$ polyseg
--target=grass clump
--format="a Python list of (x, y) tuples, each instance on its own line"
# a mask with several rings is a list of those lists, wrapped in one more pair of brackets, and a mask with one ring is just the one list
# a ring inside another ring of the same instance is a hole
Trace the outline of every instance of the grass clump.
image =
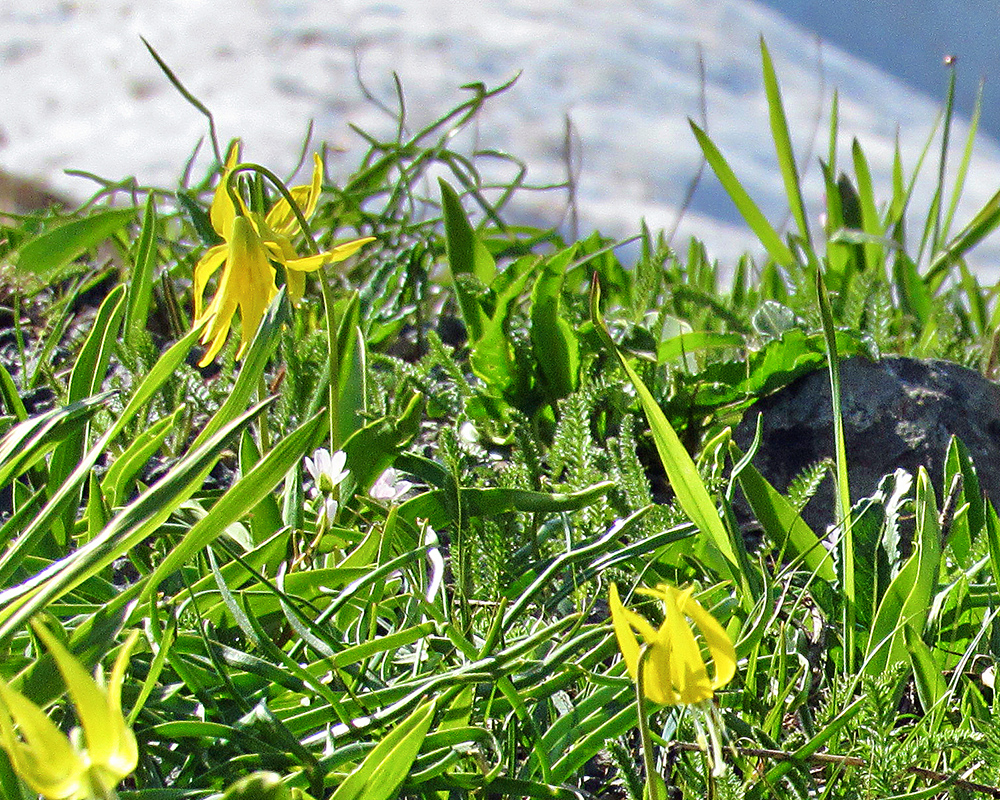
[[(11, 218), (0, 235), (12, 332), (0, 350), (0, 505), (0, 679), (70, 729), (51, 662), (29, 623), (42, 624), (90, 674), (127, 640), (132, 649), (120, 693), (139, 759), (116, 793), (137, 799), (265, 796), (329, 798), (450, 797), (1000, 797), (994, 683), (1000, 520), (980, 492), (971, 455), (954, 441), (942, 488), (922, 470), (873, 513), (852, 505), (845, 452), (804, 472), (784, 496), (767, 484), (731, 442), (731, 428), (753, 401), (816, 369), (828, 369), (836, 398), (839, 358), (893, 354), (952, 359), (993, 375), (997, 361), (997, 295), (968, 269), (963, 257), (1000, 222), (996, 197), (956, 234), (951, 229), (967, 157), (951, 189), (942, 182), (914, 243), (910, 189), (899, 159), (891, 198), (876, 198), (862, 147), (851, 146), (851, 174), (839, 171), (836, 105), (823, 170), (828, 189), (823, 229), (808, 225), (775, 72), (762, 48), (771, 124), (794, 227), (782, 237), (762, 215), (709, 137), (694, 127), (706, 159), (767, 252), (720, 268), (697, 240), (681, 254), (643, 227), (637, 263), (626, 266), (601, 234), (567, 242), (554, 230), (507, 223), (510, 198), (528, 189), (521, 168), (509, 182), (491, 186), (480, 173), (485, 154), (453, 151), (454, 136), (500, 90), (474, 85), (466, 101), (416, 134), (381, 140), (360, 131), (369, 149), (344, 185), (290, 190), (260, 166), (231, 164), (174, 190), (105, 183), (83, 208)], [(669, 632), (652, 647), (661, 672), (692, 608), (710, 616), (732, 644), (737, 670), (697, 711), (638, 700), (608, 619), (611, 582), (649, 629)], [(239, 311), (221, 327), (193, 309), (198, 261), (238, 228), (243, 241), (207, 285), (221, 298), (255, 252)], [(827, 472), (835, 476), (840, 510), (833, 534), (810, 529), (798, 514)], [(11, 799), (31, 796), (18, 758), (0, 754), (0, 790)], [(3, 754), (32, 738), (22, 712), (0, 710)], [(732, 512), (737, 485), (748, 498), (763, 539), (751, 543)], [(633, 590), (662, 584), (692, 588), (672, 611)], [(344, 257), (306, 273), (297, 259), (331, 251)], [(227, 198), (239, 224), (213, 218), (213, 196)], [(899, 547), (900, 515), (914, 518), (913, 547)], [(345, 256), (342, 242), (366, 240)]]

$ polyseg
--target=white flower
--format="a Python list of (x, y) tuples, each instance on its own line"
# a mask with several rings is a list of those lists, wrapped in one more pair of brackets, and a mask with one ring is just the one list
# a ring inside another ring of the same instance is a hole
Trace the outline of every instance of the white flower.
[(305, 465), (313, 480), (317, 489), (324, 494), (328, 494), (348, 476), (350, 470), (345, 469), (346, 455), (343, 451), (339, 450), (331, 455), (327, 449), (321, 448), (314, 452), (312, 458), (305, 457)]
[(428, 548), (427, 556), (431, 571), (429, 583), (425, 596), (428, 603), (434, 603), (442, 585), (444, 574), (444, 560), (438, 547), (439, 539), (435, 531), (428, 525), (425, 530), (424, 543)]
[(413, 486), (411, 482), (399, 479), (397, 471), (393, 467), (389, 467), (378, 478), (369, 491), (370, 496), (374, 499), (382, 501), (394, 502), (404, 495)]
[(323, 503), (323, 507), (327, 528), (332, 527), (336, 519), (339, 504), (337, 500), (331, 497), (327, 496)]
[(460, 426), (458, 434), (459, 438), (468, 444), (478, 444), (480, 437), (475, 425), (470, 421), (466, 421)]

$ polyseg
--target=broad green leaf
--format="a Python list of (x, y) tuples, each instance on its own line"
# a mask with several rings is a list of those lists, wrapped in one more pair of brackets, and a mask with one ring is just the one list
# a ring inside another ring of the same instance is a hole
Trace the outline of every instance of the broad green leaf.
[(336, 443), (343, 443), (363, 426), (366, 414), (367, 352), (364, 336), (358, 323), (359, 308), (358, 295), (354, 294), (349, 313), (342, 320), (337, 339), (339, 373), (337, 385), (338, 396), (336, 405), (337, 417)]
[[(267, 493), (256, 506), (249, 510), (249, 520), (253, 541), (255, 546), (262, 544), (282, 528), (284, 524), (279, 506), (275, 497)], [(253, 437), (246, 429), (240, 437), (239, 454), (240, 474), (246, 475), (259, 463), (261, 456)]]
[(657, 345), (656, 359), (658, 364), (662, 364), (689, 354), (705, 350), (728, 348), (742, 348), (745, 344), (745, 339), (740, 335), (695, 331), (677, 335), (664, 340)]
[(474, 276), (485, 286), (489, 286), (493, 279), (496, 269), (494, 260), (469, 223), (459, 197), (453, 188), (444, 179), (439, 179), (445, 228), (448, 259), (456, 295), (471, 342), (476, 342), (482, 337), (487, 321), (487, 317), (475, 295), (469, 290), (459, 277), (464, 275)]
[(531, 319), (531, 339), (535, 357), (552, 400), (560, 399), (575, 391), (579, 382), (580, 354), (579, 342), (574, 331), (562, 314), (560, 308), (560, 297), (566, 269), (577, 251), (572, 247), (546, 260), (536, 281), (532, 294)]
[(911, 625), (906, 624), (903, 629), (904, 638), (914, 676), (914, 680), (921, 705), (926, 714), (946, 696), (948, 687), (943, 675), (941, 666), (935, 660), (931, 650)]
[(419, 706), (407, 719), (400, 723), (369, 753), (361, 764), (344, 781), (332, 795), (331, 800), (391, 800), (397, 796), (400, 788), (419, 752), (433, 719), (436, 705), (433, 700)]
[(485, 321), (480, 338), (471, 344), (470, 365), (474, 373), (484, 381), (491, 390), (511, 400), (525, 395), (530, 389), (530, 368), (516, 361), (508, 333), (508, 321), (514, 305), (522, 293), (538, 262), (537, 257), (528, 256), (519, 259), (498, 275), (491, 289), (496, 292), (492, 315)]
[(914, 537), (915, 551), (893, 580), (883, 597), (870, 632), (866, 650), (865, 674), (878, 675), (896, 664), (908, 662), (904, 628), (909, 625), (918, 636), (923, 633), (928, 617), (932, 600), (937, 589), (941, 556), (940, 530), (934, 493), (927, 472), (921, 467), (917, 475), (916, 526)]
[[(801, 558), (804, 565), (820, 579), (832, 584), (837, 580), (831, 554), (808, 525), (794, 506), (784, 497), (751, 465), (746, 464), (737, 478), (755, 516), (774, 545), (780, 549), (787, 549), (793, 555)], [(730, 448), (734, 462), (742, 459), (742, 453), (732, 442)]]
[(23, 274), (30, 274), (44, 281), (49, 282), (65, 277), (65, 268), (75, 259), (91, 248), (102, 242), (135, 217), (134, 209), (117, 209), (95, 213), (85, 218), (69, 222), (43, 233), (23, 246), (18, 254), (16, 269)]
[(385, 469), (391, 466), (397, 455), (418, 434), (425, 407), (425, 397), (416, 391), (409, 399), (404, 409), (398, 417), (387, 416), (376, 419), (357, 430), (343, 445), (351, 473), (347, 479), (360, 491), (368, 491)]

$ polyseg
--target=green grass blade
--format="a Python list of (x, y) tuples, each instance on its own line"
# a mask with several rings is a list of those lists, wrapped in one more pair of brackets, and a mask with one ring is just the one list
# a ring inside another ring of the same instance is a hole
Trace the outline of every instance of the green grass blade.
[(866, 269), (873, 270), (882, 266), (884, 259), (884, 248), (880, 241), (885, 233), (878, 211), (874, 193), (873, 183), (869, 165), (859, 142), (855, 139), (852, 143), (852, 155), (857, 183), (858, 198), (860, 202), (860, 206), (863, 231), (871, 237), (864, 242), (863, 247), (865, 253)]
[(139, 434), (109, 468), (101, 483), (101, 491), (110, 506), (114, 507), (123, 500), (135, 476), (149, 460), (162, 446), (168, 435), (176, 429), (181, 416), (186, 410), (186, 406), (181, 406), (172, 414), (159, 420), (148, 429)]
[[(273, 398), (256, 406), (224, 427), (197, 449), (193, 449), (153, 486), (113, 517), (100, 535), (67, 556), (55, 562), (22, 583), (0, 592), (0, 642), (4, 641), (32, 615), (96, 574), (156, 530), (179, 506), (193, 495), (232, 439), (273, 403)], [(159, 566), (156, 574), (162, 578), (164, 564), (176, 562), (176, 547)], [(134, 586), (149, 586), (148, 581)], [(131, 595), (124, 592), (122, 601)], [(221, 509), (215, 517), (223, 515)]]
[[(212, 542), (231, 524), (239, 519), (264, 499), (285, 476), (308, 453), (325, 417), (322, 413), (314, 416), (290, 434), (281, 439), (251, 470), (231, 487), (212, 507), (210, 511), (190, 528), (180, 543), (171, 550), (144, 584), (143, 597), (148, 598), (164, 578), (182, 565), (197, 552)], [(269, 399), (239, 419), (246, 419), (249, 414), (256, 416), (272, 403)]]
[(1000, 224), (1000, 192), (997, 192), (956, 236), (935, 255), (929, 267), (928, 275), (939, 272), (946, 272), (954, 262), (960, 259), (970, 250), (995, 230)]
[(6, 485), (9, 481), (29, 468), (67, 437), (80, 429), (111, 398), (111, 393), (105, 393), (31, 417), (7, 431), (0, 441), (0, 486)]
[(791, 266), (795, 261), (794, 256), (743, 187), (719, 150), (709, 138), (693, 121), (689, 120), (690, 125), (706, 159), (748, 225), (766, 249), (771, 259), (783, 266)]
[(636, 391), (650, 426), (654, 441), (662, 463), (680, 506), (711, 544), (723, 557), (731, 575), (738, 584), (745, 586), (749, 576), (742, 575), (738, 566), (738, 558), (715, 504), (708, 492), (695, 464), (652, 395), (611, 338), (600, 313), (600, 288), (595, 276), (591, 298), (591, 313), (594, 324), (608, 348), (614, 352)]
[(401, 785), (410, 770), (433, 720), (436, 702), (432, 700), (421, 705), (406, 719), (395, 727), (368, 755), (358, 768), (348, 776), (332, 795), (331, 800), (391, 800), (397, 796)]
[(795, 160), (780, 88), (771, 57), (762, 36), (760, 42), (763, 70), (763, 78), (768, 103), (771, 131), (790, 209), (798, 227), (802, 240), (807, 246), (811, 246), (811, 237), (803, 199), (797, 165)]
[[(112, 352), (115, 348), (125, 311), (124, 286), (118, 285), (105, 299), (99, 309), (92, 328), (78, 356), (70, 377), (68, 399), (73, 403), (97, 393), (106, 376)], [(64, 439), (55, 450), (50, 461), (48, 478), (50, 493), (54, 494), (79, 463), (86, 445), (88, 425)], [(65, 542), (75, 509), (70, 509), (55, 530), (56, 540), (61, 544)]]
[(126, 346), (135, 349), (141, 340), (146, 328), (152, 297), (153, 275), (156, 263), (157, 217), (155, 203), (155, 195), (151, 192), (147, 199), (139, 241), (136, 249), (133, 266), (128, 284), (124, 330), (124, 339)]
[(983, 82), (981, 81), (978, 88), (973, 113), (960, 164), (956, 176), (948, 209), (941, 230), (942, 241), (948, 237), (951, 229), (956, 211), (964, 189), (972, 156), (982, 110)]
[(941, 217), (942, 205), (945, 189), (946, 171), (950, 141), (951, 128), (954, 116), (954, 107), (956, 80), (956, 71), (952, 63), (949, 69), (949, 79), (944, 112), (941, 146), (935, 195), (937, 201), (934, 206), (933, 213), (934, 226), (931, 241), (932, 253), (936, 253), (940, 248), (947, 234), (943, 231)]
[(854, 568), (854, 549), (851, 519), (851, 503), (841, 401), (840, 380), (840, 368), (836, 332), (830, 302), (821, 271), (817, 270), (816, 275), (818, 303), (822, 320), (827, 353), (828, 368), (830, 376), (836, 475), (835, 500), (836, 520), (841, 529), (839, 569), (844, 597), (844, 616), (843, 625), (845, 670), (850, 671), (853, 663), (856, 591)]
[(223, 426), (244, 412), (255, 392), (259, 389), (262, 376), (269, 360), (280, 340), (282, 326), (287, 320), (285, 291), (283, 287), (271, 303), (244, 357), (243, 364), (236, 380), (223, 403), (197, 436), (190, 446), (192, 450), (198, 447)]

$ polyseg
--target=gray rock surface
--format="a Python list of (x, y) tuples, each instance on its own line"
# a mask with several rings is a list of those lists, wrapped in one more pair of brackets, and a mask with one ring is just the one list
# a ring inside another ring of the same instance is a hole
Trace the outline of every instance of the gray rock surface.
[[(877, 363), (855, 356), (841, 363), (842, 406), (852, 501), (872, 495), (883, 477), (900, 467), (915, 475), (919, 466), (927, 468), (940, 502), (944, 460), (951, 435), (958, 436), (967, 447), (976, 465), (981, 487), (995, 504), (1000, 505), (1000, 387), (973, 370), (946, 361), (890, 357)], [(802, 377), (776, 393), (757, 402), (745, 415), (735, 434), (736, 442), (745, 450), (752, 440), (758, 413), (763, 415), (762, 444), (753, 464), (781, 492), (804, 468), (834, 455), (831, 392), (826, 368)], [(803, 518), (819, 533), (833, 522), (833, 481), (828, 475), (816, 496), (804, 507)]]

